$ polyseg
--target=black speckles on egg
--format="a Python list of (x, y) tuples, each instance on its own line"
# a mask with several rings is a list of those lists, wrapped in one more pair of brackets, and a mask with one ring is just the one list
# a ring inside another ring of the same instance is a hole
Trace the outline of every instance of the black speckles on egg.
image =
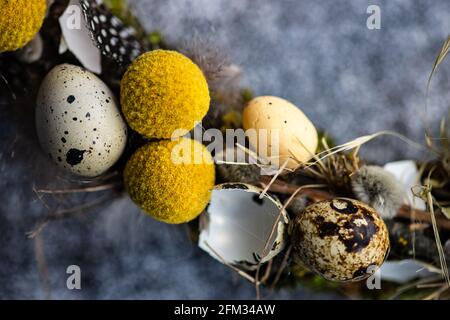
[(67, 142), (66, 138), (62, 137), (61, 139), (62, 143), (66, 143)]
[(79, 119), (77, 117), (73, 117), (72, 119), (73, 121), (77, 121)]
[(247, 185), (239, 183), (228, 183), (223, 185), (222, 184), (222, 189), (239, 189), (246, 190), (250, 188)]
[(353, 204), (352, 201), (345, 199), (341, 199), (337, 198), (339, 199), (333, 199), (330, 203), (331, 208), (336, 211), (343, 214), (353, 214), (358, 212), (358, 207)]
[(69, 165), (74, 166), (80, 164), (82, 161), (86, 150), (80, 150), (73, 148), (69, 150), (66, 155), (66, 161)]
[(325, 220), (322, 216), (317, 216), (314, 220), (317, 227), (319, 233), (319, 237), (324, 238), (324, 237), (335, 236), (339, 236), (339, 228), (338, 224), (332, 222), (326, 221)]
[(71, 104), (76, 100), (75, 96), (71, 95), (67, 97), (67, 101), (70, 105)]
[(265, 203), (264, 202), (265, 198), (259, 198), (261, 197), (257, 194), (256, 194), (252, 197), (252, 201), (261, 206)]

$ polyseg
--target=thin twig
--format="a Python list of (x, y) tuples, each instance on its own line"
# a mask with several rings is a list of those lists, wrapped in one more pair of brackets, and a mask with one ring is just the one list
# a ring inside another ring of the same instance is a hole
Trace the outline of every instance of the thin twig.
[(33, 190), (37, 193), (46, 194), (62, 194), (79, 193), (83, 193), (96, 192), (114, 189), (120, 185), (119, 183), (109, 183), (111, 184), (107, 184), (91, 187), (80, 188), (70, 189), (57, 189), (53, 190), (49, 189), (37, 189)]
[(297, 189), (283, 205), (274, 223), (273, 223), (271, 231), (266, 241), (262, 255), (264, 257), (268, 254), (267, 249), (269, 248), (270, 240), (273, 236), (277, 227), (277, 226), (287, 207), (292, 200), (301, 190), (308, 189), (324, 187), (324, 185), (318, 184), (312, 184), (310, 185), (304, 185), (297, 188)]
[[(397, 213), (397, 217), (405, 218), (414, 221), (427, 222), (425, 223), (432, 224), (432, 218), (430, 212), (412, 208), (408, 205), (404, 205), (400, 207)], [(443, 229), (450, 230), (450, 220), (442, 216), (435, 216), (437, 227)]]
[(290, 255), (292, 249), (292, 245), (290, 245), (287, 250), (285, 255), (284, 256), (281, 264), (271, 285), (271, 290), (273, 290), (280, 279), (283, 272), (287, 266)]
[[(299, 186), (287, 183), (283, 181), (278, 180), (273, 182), (269, 189), (269, 191), (276, 193), (289, 194), (295, 193)], [(305, 195), (310, 197), (315, 201), (332, 199), (334, 196), (328, 192), (320, 190), (306, 188), (299, 191), (297, 195)], [(260, 182), (262, 186), (267, 186), (268, 181), (268, 177), (261, 177)]]
[(256, 268), (255, 281), (256, 299), (256, 300), (260, 300), (261, 297), (260, 292), (260, 287), (259, 276), (261, 265), (261, 263), (258, 263), (257, 270)]
[(449, 290), (450, 287), (446, 282), (443, 286), (429, 295), (424, 297), (423, 300), (432, 300), (439, 299), (440, 295), (446, 291)]
[(431, 214), (431, 218), (433, 230), (439, 255), (441, 267), (445, 281), (446, 279), (447, 285), (450, 285), (450, 279), (445, 256), (440, 238), (436, 220), (431, 192), (429, 188), (427, 194), (428, 206)]
[(269, 253), (268, 249), (269, 247), (270, 241), (275, 233), (275, 229), (276, 230), (281, 218), (285, 212), (285, 209), (296, 195), (299, 192), (303, 189), (312, 188), (322, 187), (325, 185), (305, 185), (297, 188), (297, 189), (291, 196), (284, 204), (280, 210), (278, 215), (272, 226), (271, 231), (267, 239), (266, 240), (264, 248), (262, 253), (262, 257), (259, 262), (257, 266), (256, 275), (256, 288), (257, 298), (258, 300), (260, 296), (259, 285), (259, 273), (262, 263), (264, 259)]
[(216, 251), (210, 246), (208, 242), (204, 241), (205, 245), (220, 259), (223, 264), (230, 268), (243, 277), (248, 280), (252, 283), (256, 284), (256, 280), (251, 276), (245, 272), (229, 263)]
[[(397, 213), (397, 217), (411, 219), (412, 217), (416, 221), (425, 222), (431, 225), (432, 220), (430, 212), (412, 208), (411, 206), (407, 205), (402, 205), (399, 209)], [(311, 197), (314, 201), (327, 200), (333, 199), (336, 196), (324, 190), (309, 189), (306, 189), (298, 191), (297, 195), (305, 195)], [(286, 194), (291, 195), (298, 190), (299, 186), (287, 183), (283, 181), (278, 180), (273, 183), (269, 190), (272, 192)], [(450, 220), (445, 217), (440, 215), (441, 216), (435, 216), (436, 221), (439, 228), (447, 230), (450, 230)], [(263, 186), (267, 180), (267, 177), (262, 177), (260, 182)]]
[(287, 159), (279, 169), (276, 174), (275, 174), (267, 185), (261, 193), (259, 197), (261, 199), (262, 199), (270, 188), (271, 185), (275, 182), (277, 178), (283, 171), (286, 167), (288, 163), (289, 159)]
[(46, 260), (45, 255), (44, 243), (42, 237), (38, 235), (34, 239), (34, 246), (35, 258), (37, 263), (37, 267), (41, 284), (43, 289), (45, 299), (48, 300), (51, 298), (51, 292), (48, 274), (48, 268)]
[(437, 283), (423, 284), (417, 285), (418, 290), (419, 289), (434, 288), (440, 287), (439, 288), (443, 286), (443, 283), (441, 282)]
[(84, 210), (92, 208), (101, 204), (110, 199), (110, 197), (103, 197), (87, 204), (85, 204), (68, 209), (61, 210), (48, 213), (36, 226), (33, 230), (27, 233), (28, 238), (32, 239), (39, 235), (46, 226), (50, 221), (59, 220), (71, 217), (78, 214)]
[(270, 276), (273, 264), (274, 259), (271, 259), (268, 263), (264, 274), (260, 281), (261, 283), (265, 283)]
[(397, 298), (402, 294), (413, 288), (417, 288), (417, 286), (441, 280), (441, 279), (440, 275), (439, 277), (433, 277), (421, 279), (418, 280), (400, 287), (397, 289), (395, 294), (390, 297), (389, 296), (389, 300), (393, 300)]

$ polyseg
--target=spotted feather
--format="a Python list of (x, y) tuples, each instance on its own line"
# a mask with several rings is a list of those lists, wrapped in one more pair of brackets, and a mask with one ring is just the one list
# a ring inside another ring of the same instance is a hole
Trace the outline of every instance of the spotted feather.
[(134, 28), (125, 26), (123, 22), (118, 17), (114, 16), (108, 8), (103, 4), (101, 0), (79, 0), (84, 17), (86, 21), (86, 25), (91, 34), (92, 39), (103, 55), (112, 59), (122, 64), (128, 64), (145, 51), (142, 45), (136, 38), (136, 31)]

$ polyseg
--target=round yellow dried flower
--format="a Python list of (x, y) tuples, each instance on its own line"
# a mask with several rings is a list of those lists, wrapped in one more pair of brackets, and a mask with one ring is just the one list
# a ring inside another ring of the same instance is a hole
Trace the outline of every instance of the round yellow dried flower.
[(200, 142), (186, 138), (181, 138), (177, 141), (163, 140), (146, 144), (135, 152), (127, 162), (124, 172), (124, 181), (125, 187), (131, 199), (148, 214), (156, 219), (167, 223), (176, 224), (188, 222), (194, 219), (204, 210), (210, 199), (210, 194), (215, 182), (215, 170), (213, 161), (210, 153)]
[(46, 0), (0, 0), (0, 52), (10, 51), (14, 51), (23, 47), (30, 41), (33, 39), (40, 29), (44, 20), (47, 6)]
[(171, 138), (174, 131), (178, 129), (191, 130), (197, 121), (201, 121), (208, 111), (210, 100), (208, 85), (201, 69), (188, 58), (178, 52), (165, 50), (155, 50), (144, 54), (137, 58), (128, 68), (121, 82), (121, 104), (123, 113), (130, 127), (144, 136), (152, 138)]

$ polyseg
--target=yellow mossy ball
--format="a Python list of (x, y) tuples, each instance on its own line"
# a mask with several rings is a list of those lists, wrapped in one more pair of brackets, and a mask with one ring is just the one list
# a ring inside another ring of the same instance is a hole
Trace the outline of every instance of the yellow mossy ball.
[(162, 140), (162, 141), (148, 143), (136, 151), (127, 162), (124, 172), (124, 181), (125, 187), (131, 199), (148, 214), (156, 219), (167, 223), (176, 224), (188, 222), (196, 218), (205, 208), (209, 201), (211, 192), (215, 182), (215, 170), (212, 157), (208, 150), (199, 142), (184, 137), (177, 141)]
[[(137, 58), (128, 68), (121, 82), (121, 104), (123, 113), (130, 127), (144, 136), (152, 138), (171, 138), (174, 131), (180, 129), (190, 130), (195, 126), (195, 122), (201, 121), (208, 111), (210, 100), (208, 84), (200, 68), (188, 58), (178, 52), (163, 50), (156, 50), (144, 54)], [(181, 132), (178, 136), (185, 134)]]
[(40, 29), (44, 20), (47, 6), (46, 0), (0, 0), (0, 52), (10, 51), (14, 51), (23, 47), (30, 41), (33, 39)]

